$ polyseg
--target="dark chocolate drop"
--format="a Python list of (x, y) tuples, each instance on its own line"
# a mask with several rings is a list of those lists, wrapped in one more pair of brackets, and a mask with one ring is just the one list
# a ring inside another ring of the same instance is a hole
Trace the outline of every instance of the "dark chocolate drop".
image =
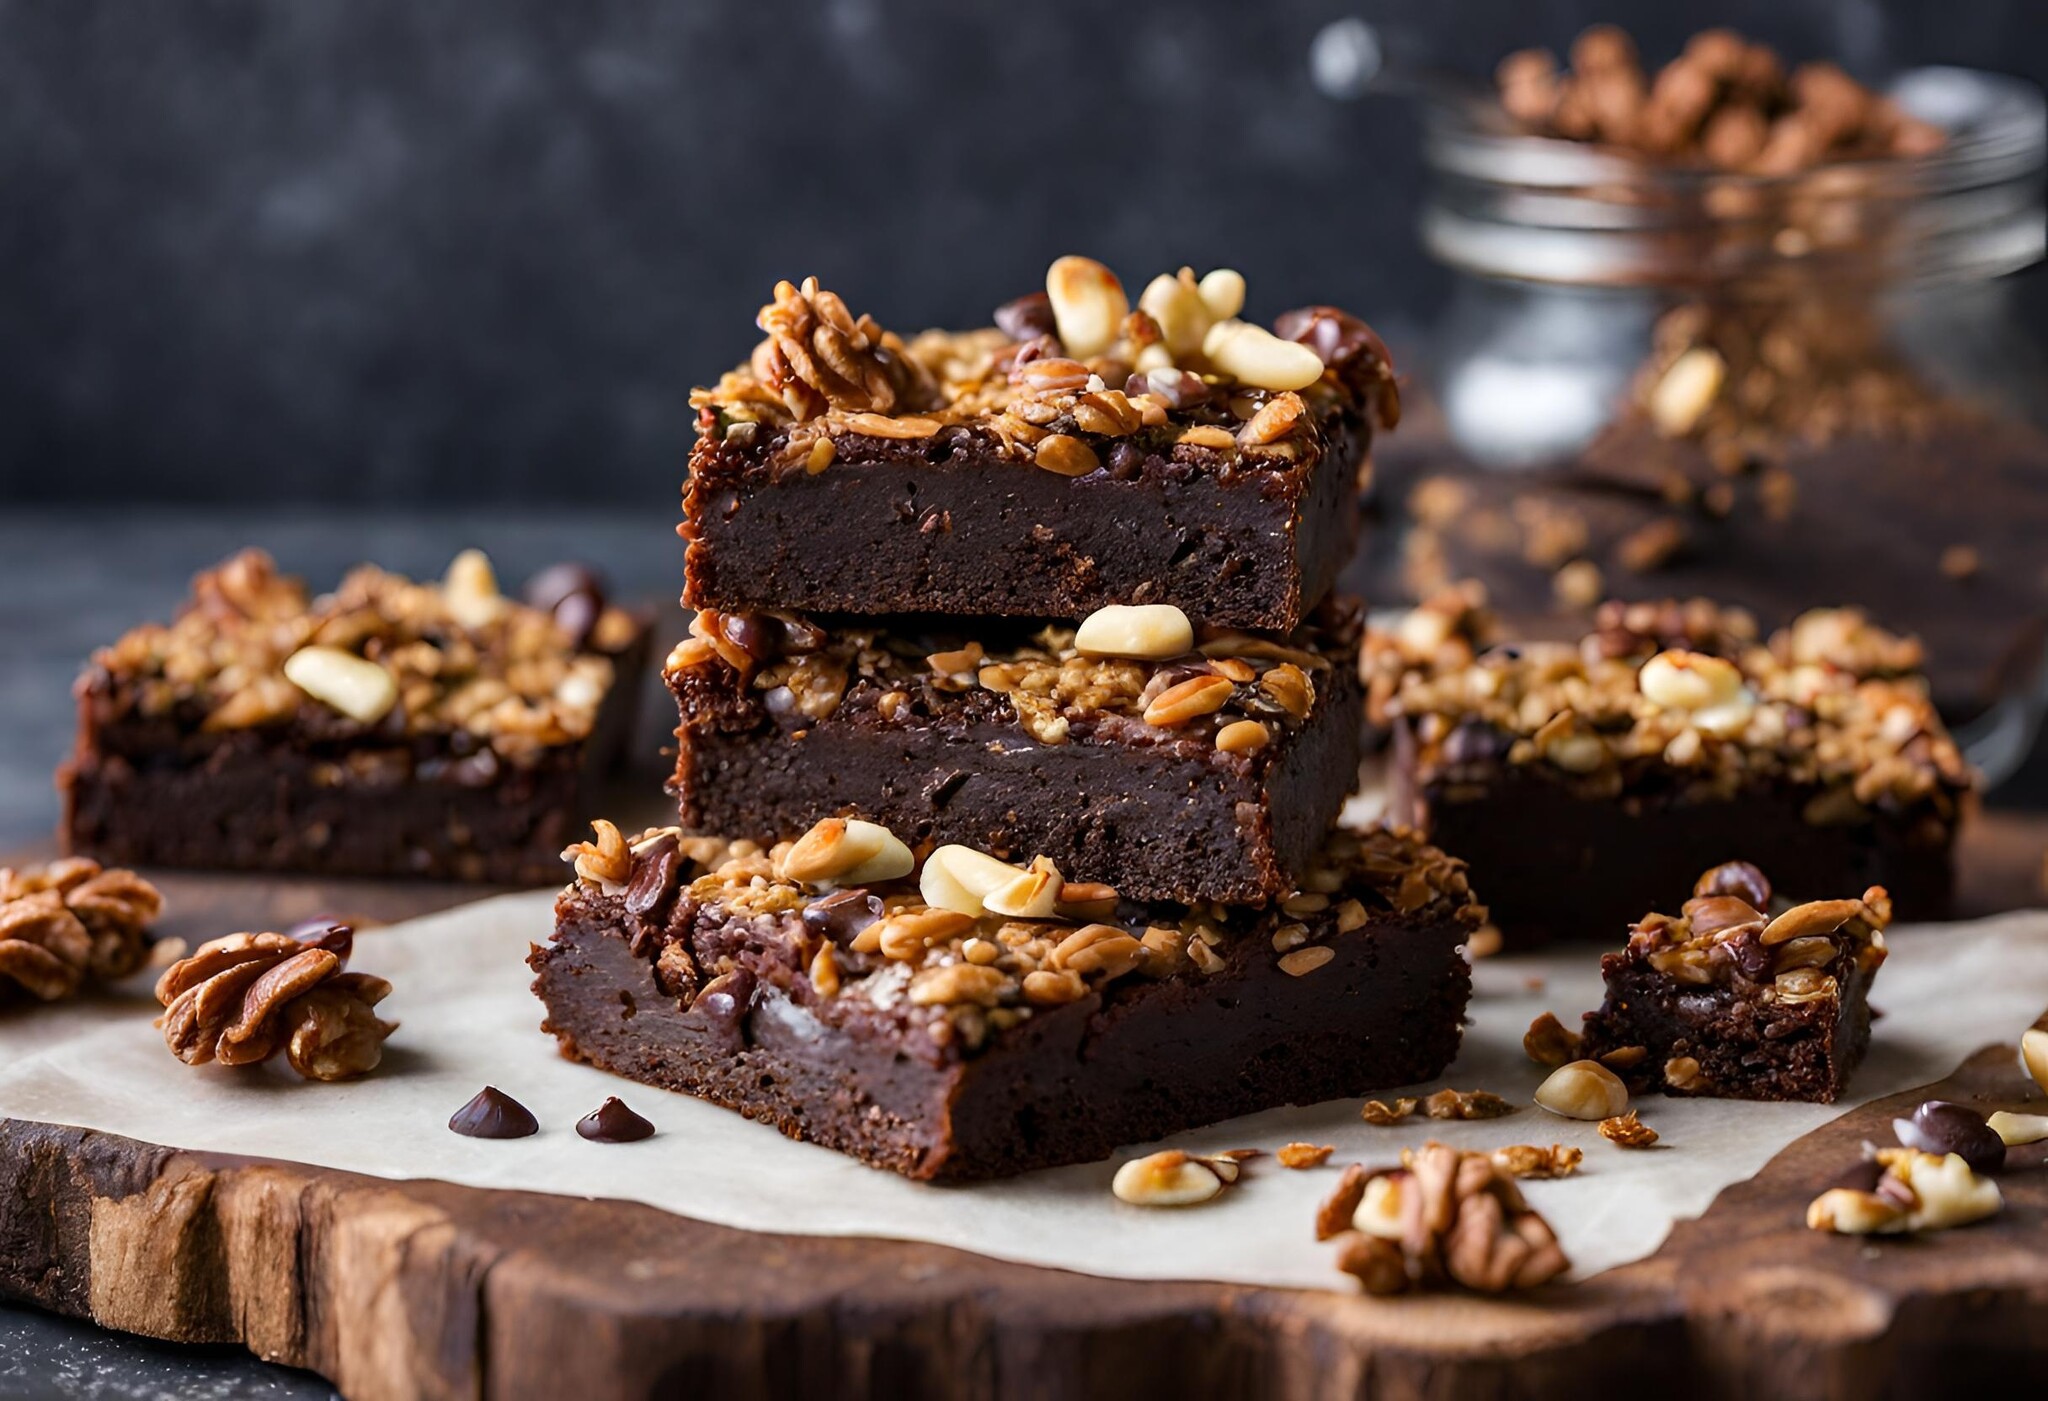
[(586, 565), (576, 562), (563, 562), (545, 569), (528, 581), (523, 591), (524, 600), (531, 606), (551, 614), (579, 650), (586, 647), (591, 633), (606, 607), (605, 587), (601, 578)]
[(2007, 1146), (1981, 1113), (1964, 1105), (1932, 1099), (1918, 1106), (1910, 1119), (1894, 1119), (1894, 1128), (1901, 1145), (1937, 1155), (1958, 1154), (1976, 1172), (1996, 1172), (2004, 1166)]
[(628, 912), (643, 919), (660, 920), (676, 887), (681, 858), (676, 835), (665, 833), (646, 849), (633, 855), (632, 871), (624, 897), (624, 905)]
[(329, 915), (318, 915), (295, 923), (283, 931), (286, 936), (312, 947), (323, 949), (332, 953), (345, 965), (352, 951), (353, 925), (337, 916)]
[(450, 1118), (448, 1125), (454, 1133), (475, 1138), (508, 1139), (529, 1136), (538, 1131), (538, 1124), (533, 1114), (521, 1104), (493, 1086), (487, 1085)]
[(576, 1128), (579, 1135), (594, 1142), (621, 1143), (641, 1140), (652, 1136), (656, 1130), (653, 1124), (633, 1111), (617, 1097), (608, 1097), (599, 1108), (578, 1121)]
[(880, 898), (861, 888), (856, 887), (833, 892), (811, 902), (802, 912), (803, 924), (813, 933), (838, 945), (848, 944), (858, 933), (882, 918), (883, 904)]
[(1759, 911), (1769, 909), (1772, 891), (1769, 881), (1755, 864), (1744, 861), (1731, 861), (1715, 867), (1701, 876), (1695, 887), (1695, 897), (1712, 897), (1727, 896), (1741, 899)]

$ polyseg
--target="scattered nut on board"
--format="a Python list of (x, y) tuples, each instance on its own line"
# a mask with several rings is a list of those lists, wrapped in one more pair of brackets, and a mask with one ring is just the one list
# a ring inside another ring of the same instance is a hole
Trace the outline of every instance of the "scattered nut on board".
[(1576, 1060), (1561, 1066), (1550, 1074), (1534, 1094), (1535, 1101), (1544, 1108), (1565, 1117), (1594, 1122), (1620, 1115), (1627, 1107), (1628, 1093), (1624, 1083), (1610, 1070), (1593, 1060)]
[(304, 939), (281, 933), (238, 933), (210, 941), (166, 970), (156, 984), (156, 997), (165, 1010), (157, 1022), (172, 1053), (188, 1064), (252, 1065), (283, 1049), (292, 1068), (307, 1079), (334, 1081), (366, 1073), (380, 1064), (383, 1043), (398, 1025), (380, 1020), (372, 1009), (391, 992), (390, 982), (370, 975), (343, 971), (352, 948), (352, 929), (344, 923), (319, 927)]
[(1809, 1206), (1806, 1219), (1809, 1229), (1846, 1234), (1896, 1234), (1949, 1229), (1985, 1219), (1999, 1212), (2004, 1204), (1997, 1183), (1977, 1174), (1959, 1154), (1938, 1156), (1909, 1147), (1879, 1149), (1839, 1184), (1822, 1193)]
[(1624, 1114), (1604, 1119), (1599, 1122), (1598, 1131), (1603, 1137), (1623, 1148), (1630, 1149), (1640, 1149), (1652, 1146), (1658, 1142), (1659, 1136), (1655, 1130), (1641, 1123), (1635, 1110), (1630, 1110)]
[(1138, 1207), (1175, 1207), (1201, 1204), (1217, 1197), (1241, 1176), (1241, 1153), (1197, 1157), (1179, 1150), (1165, 1150), (1121, 1164), (1114, 1177), (1111, 1190), (1119, 1200)]
[(1334, 1145), (1313, 1145), (1303, 1142), (1291, 1142), (1278, 1150), (1276, 1156), (1281, 1166), (1292, 1169), (1306, 1169), (1322, 1165), (1334, 1152)]
[(1516, 1107), (1500, 1096), (1484, 1090), (1462, 1091), (1447, 1088), (1428, 1096), (1423, 1102), (1423, 1111), (1430, 1118), (1440, 1120), (1482, 1120), (1507, 1116), (1515, 1112)]
[(1316, 1237), (1338, 1241), (1338, 1267), (1358, 1279), (1365, 1292), (1384, 1295), (1452, 1286), (1490, 1293), (1535, 1287), (1565, 1272), (1570, 1266), (1547, 1222), (1527, 1204), (1515, 1182), (1485, 1153), (1463, 1151), (1432, 1141), (1404, 1157), (1403, 1167), (1370, 1171), (1356, 1164), (1349, 1166), (1331, 1195), (1317, 1208)]
[(1419, 1102), (1416, 1098), (1402, 1097), (1390, 1103), (1376, 1099), (1366, 1101), (1361, 1110), (1361, 1116), (1365, 1123), (1383, 1127), (1395, 1125), (1411, 1117), (1417, 1110)]
[(1546, 1147), (1530, 1144), (1509, 1145), (1493, 1150), (1490, 1156), (1497, 1170), (1515, 1178), (1561, 1178), (1575, 1173), (1583, 1160), (1583, 1150), (1554, 1143)]

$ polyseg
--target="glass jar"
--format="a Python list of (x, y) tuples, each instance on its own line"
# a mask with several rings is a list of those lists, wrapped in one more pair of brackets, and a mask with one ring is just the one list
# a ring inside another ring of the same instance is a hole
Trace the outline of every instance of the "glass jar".
[(1442, 431), (1401, 432), (1383, 451), (1374, 504), (1382, 516), (1354, 582), (1374, 601), (1423, 595), (1455, 579), (1480, 578), (1495, 608), (1526, 631), (1568, 634), (1600, 597), (1706, 596), (1751, 609), (1768, 628), (1813, 605), (1861, 604), (1882, 624), (1923, 638), (1936, 696), (1994, 779), (2024, 758), (2048, 695), (2048, 419), (2048, 362), (2012, 314), (2009, 274), (2043, 256), (2043, 104), (2033, 86), (1985, 74), (1936, 67), (1903, 75), (1890, 95), (1950, 134), (1934, 156), (1836, 164), (1781, 178), (1673, 168), (1605, 149), (1512, 130), (1488, 93), (1439, 97), (1428, 112), (1426, 154), (1433, 181), (1421, 228), (1426, 247), (1460, 276), (1420, 381)]

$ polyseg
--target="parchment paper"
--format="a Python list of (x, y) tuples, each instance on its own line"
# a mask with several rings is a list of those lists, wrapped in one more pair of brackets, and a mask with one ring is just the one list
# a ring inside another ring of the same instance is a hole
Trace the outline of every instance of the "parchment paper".
[[(1310, 1236), (1314, 1209), (1345, 1161), (1387, 1162), (1431, 1136), (1472, 1148), (1554, 1141), (1582, 1146), (1587, 1164), (1571, 1179), (1526, 1184), (1583, 1276), (1651, 1253), (1677, 1219), (1699, 1214), (1722, 1186), (1753, 1174), (1777, 1149), (1850, 1107), (1647, 1098), (1639, 1108), (1664, 1141), (1654, 1150), (1627, 1152), (1530, 1104), (1541, 1074), (1518, 1045), (1531, 1017), (1550, 1008), (1571, 1024), (1598, 1000), (1596, 949), (1483, 960), (1464, 1051), (1444, 1083), (1499, 1092), (1525, 1108), (1499, 1121), (1369, 1127), (1359, 1120), (1357, 1100), (1269, 1112), (1172, 1139), (1189, 1150), (1272, 1149), (1296, 1139), (1337, 1145), (1331, 1167), (1300, 1172), (1261, 1158), (1238, 1186), (1206, 1206), (1163, 1211), (1120, 1205), (1108, 1190), (1115, 1163), (1061, 1169), (985, 1186), (937, 1188), (910, 1183), (684, 1097), (629, 1083), (563, 1060), (543, 1033), (523, 955), (551, 931), (551, 892), (498, 898), (359, 936), (352, 967), (390, 977), (396, 989), (381, 1011), (402, 1021), (380, 1072), (354, 1084), (305, 1084), (281, 1064), (254, 1069), (190, 1068), (173, 1059), (150, 1021), (157, 1008), (139, 978), (131, 995), (0, 1014), (0, 1115), (96, 1128), (166, 1145), (283, 1158), (381, 1176), (631, 1199), (715, 1223), (768, 1231), (894, 1237), (945, 1244), (1013, 1260), (1108, 1276), (1350, 1288)], [(2048, 1004), (2048, 911), (1964, 924), (1896, 930), (1872, 1000), (1884, 1010), (1870, 1056), (1853, 1081), (1856, 1102), (1939, 1080), (1982, 1045), (2012, 1041)], [(543, 1132), (522, 1141), (474, 1141), (446, 1130), (447, 1117), (485, 1083), (496, 1084), (535, 1111)], [(590, 1144), (574, 1134), (573, 1122), (614, 1092), (659, 1126), (656, 1137), (631, 1145)]]

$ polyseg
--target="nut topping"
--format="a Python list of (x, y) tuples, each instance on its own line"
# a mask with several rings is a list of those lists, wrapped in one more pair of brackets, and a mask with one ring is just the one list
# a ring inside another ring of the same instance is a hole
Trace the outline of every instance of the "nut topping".
[(309, 944), (278, 933), (235, 934), (208, 942), (167, 970), (156, 984), (156, 996), (166, 1010), (158, 1020), (168, 1046), (184, 1062), (197, 1066), (214, 1060), (231, 1067), (259, 1063), (284, 1048), (291, 1067), (307, 1079), (338, 1080), (368, 1072), (380, 1063), (382, 1042), (397, 1026), (378, 1019), (372, 1010), (391, 990), (385, 979), (343, 971), (350, 943), (345, 925)]
[(1193, 649), (1193, 629), (1185, 613), (1174, 605), (1111, 605), (1097, 610), (1081, 623), (1074, 636), (1073, 646), (1083, 656), (1101, 658), (1125, 657), (1143, 660), (1162, 660), (1182, 655)]
[(1493, 1150), (1490, 1156), (1496, 1169), (1507, 1176), (1518, 1178), (1561, 1178), (1575, 1173), (1583, 1160), (1583, 1150), (1554, 1143), (1547, 1148), (1526, 1144), (1513, 1145)]
[(987, 912), (984, 902), (988, 896), (1026, 876), (1024, 870), (965, 846), (949, 844), (938, 848), (927, 858), (920, 876), (920, 891), (929, 905), (978, 918)]
[(105, 869), (89, 858), (71, 857), (26, 870), (0, 869), (0, 1001), (10, 983), (42, 1001), (72, 996), (87, 980), (104, 981), (122, 978), (140, 968), (148, 957), (147, 928), (161, 913), (163, 900), (156, 888), (130, 869)]
[(1549, 1067), (1559, 1067), (1574, 1059), (1583, 1038), (1565, 1027), (1553, 1013), (1545, 1012), (1532, 1022), (1523, 1039), (1523, 1048), (1531, 1060)]
[(1126, 1162), (1119, 1167), (1113, 1179), (1112, 1190), (1118, 1199), (1131, 1205), (1149, 1207), (1172, 1207), (1192, 1205), (1212, 1200), (1222, 1192), (1226, 1180), (1209, 1161), (1175, 1150), (1168, 1150)]
[(817, 823), (789, 848), (782, 860), (778, 874), (785, 879), (811, 885), (835, 884), (849, 886), (900, 878), (910, 873), (916, 862), (906, 846), (885, 827), (859, 819), (828, 818)]
[(1047, 272), (1046, 289), (1061, 341), (1068, 354), (1082, 361), (1104, 353), (1116, 340), (1130, 311), (1122, 284), (1108, 268), (1092, 259), (1070, 255), (1056, 260)]
[(398, 700), (398, 685), (390, 673), (377, 663), (335, 647), (315, 645), (303, 648), (286, 658), (282, 667), (284, 676), (306, 694), (363, 725), (373, 725), (389, 713)]
[(1146, 723), (1161, 728), (1174, 728), (1221, 709), (1233, 696), (1236, 687), (1228, 680), (1217, 675), (1203, 675), (1189, 678), (1163, 690), (1144, 708), (1143, 717)]
[(1594, 1122), (1621, 1115), (1627, 1107), (1629, 1093), (1620, 1078), (1597, 1061), (1576, 1060), (1559, 1067), (1539, 1087), (1534, 1097), (1537, 1104), (1564, 1117)]
[(1297, 342), (1285, 340), (1254, 324), (1235, 320), (1220, 320), (1204, 336), (1203, 353), (1215, 367), (1246, 385), (1277, 391), (1301, 390), (1321, 379), (1324, 367), (1314, 350)]

